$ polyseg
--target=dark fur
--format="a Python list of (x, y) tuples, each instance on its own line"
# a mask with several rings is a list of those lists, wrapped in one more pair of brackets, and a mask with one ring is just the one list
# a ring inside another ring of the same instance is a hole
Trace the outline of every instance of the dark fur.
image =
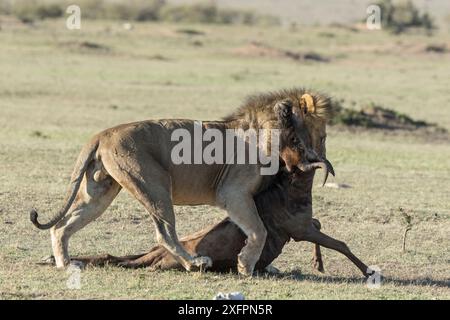
[(300, 102), (301, 96), (306, 93), (310, 94), (313, 98), (316, 108), (316, 112), (307, 116), (305, 120), (308, 121), (309, 116), (311, 121), (319, 118), (328, 121), (333, 115), (333, 104), (331, 98), (327, 95), (302, 88), (292, 88), (266, 93), (255, 94), (247, 97), (243, 105), (231, 114), (224, 118), (225, 121), (231, 121), (241, 119), (253, 119), (258, 117), (258, 115), (265, 114), (263, 115), (273, 114), (273, 119), (276, 119), (276, 115), (273, 111), (273, 108), (276, 103), (285, 100), (291, 100), (293, 104), (293, 108), (299, 110), (301, 109)]

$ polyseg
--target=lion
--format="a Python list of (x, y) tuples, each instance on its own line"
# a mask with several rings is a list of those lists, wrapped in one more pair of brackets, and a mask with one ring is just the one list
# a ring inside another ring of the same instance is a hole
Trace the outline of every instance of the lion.
[[(181, 245), (176, 233), (173, 205), (212, 205), (225, 209), (230, 219), (243, 231), (247, 240), (237, 258), (237, 270), (241, 275), (251, 276), (263, 249), (267, 234), (266, 229), (257, 212), (253, 196), (268, 185), (274, 177), (260, 174), (264, 164), (260, 161), (256, 163), (236, 164), (236, 154), (232, 152), (234, 159), (224, 158), (221, 163), (174, 164), (171, 151), (177, 144), (172, 140), (174, 131), (181, 129), (195, 137), (196, 122), (192, 120), (149, 120), (121, 125), (103, 131), (96, 135), (83, 147), (74, 168), (63, 208), (48, 223), (42, 224), (38, 221), (38, 213), (33, 208), (29, 218), (38, 229), (50, 229), (52, 246), (56, 266), (61, 268), (69, 264), (68, 241), (71, 236), (103, 213), (123, 187), (136, 198), (150, 214), (155, 225), (157, 241), (188, 271), (210, 267), (213, 263), (208, 256), (193, 256)], [(281, 131), (278, 158), (290, 171), (295, 167), (306, 172), (319, 167), (325, 170), (325, 180), (329, 172), (334, 173), (330, 161), (313, 151), (312, 146), (322, 141), (325, 137), (311, 138), (307, 131), (309, 119), (327, 114), (328, 98), (302, 89), (293, 89), (250, 97), (238, 111), (220, 121), (204, 121), (201, 125), (201, 131), (214, 128), (224, 136), (227, 129), (252, 129), (257, 132), (276, 129)], [(266, 154), (275, 152), (270, 135), (259, 148)]]

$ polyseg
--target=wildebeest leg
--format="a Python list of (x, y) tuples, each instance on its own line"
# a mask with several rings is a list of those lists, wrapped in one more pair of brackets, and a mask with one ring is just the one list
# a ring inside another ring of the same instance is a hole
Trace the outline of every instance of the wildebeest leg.
[[(215, 271), (228, 271), (236, 267), (238, 254), (241, 250), (245, 243), (245, 237), (241, 230), (233, 223), (229, 219), (225, 219), (220, 222), (209, 226), (201, 230), (180, 239), (182, 245), (192, 256), (207, 256), (212, 258), (213, 264), (211, 269)], [(166, 249), (159, 245), (152, 248), (149, 253), (137, 259), (119, 264), (122, 266), (132, 268), (145, 267), (150, 267), (151, 270), (158, 270), (179, 269), (183, 267)]]
[(76, 232), (100, 216), (106, 209), (117, 195), (121, 188), (119, 184), (113, 180), (110, 176), (104, 176), (96, 180), (93, 177), (101, 170), (97, 162), (93, 162), (88, 168), (81, 184), (75, 200), (65, 217), (50, 229), (52, 247), (56, 265), (59, 268), (63, 267), (70, 262), (68, 247), (69, 238)]
[(127, 268), (139, 268), (150, 267), (150, 270), (156, 270), (183, 269), (182, 264), (175, 259), (173, 255), (168, 252), (163, 246), (159, 245), (152, 248), (149, 252), (142, 256), (135, 259), (132, 259), (119, 263), (120, 266)]
[(151, 216), (156, 227), (156, 235), (157, 241), (169, 251), (183, 266), (188, 271), (205, 268), (212, 265), (211, 259), (207, 257), (193, 257), (185, 250), (178, 239), (175, 228), (175, 216), (173, 208), (171, 192), (171, 179), (167, 171), (162, 168), (159, 163), (146, 155), (133, 150), (135, 157), (129, 157), (121, 155), (122, 153), (126, 155), (128, 150), (112, 155), (108, 153), (103, 156), (108, 159), (105, 162), (105, 167), (110, 175), (124, 188), (130, 192), (138, 201), (142, 203)]
[[(314, 244), (313, 255), (313, 265), (314, 269), (318, 270), (318, 271), (323, 273), (324, 271), (323, 261), (322, 258), (320, 246), (320, 245), (316, 243)], [(316, 219), (312, 219), (312, 223), (314, 228), (316, 228), (319, 232), (321, 228), (321, 224), (320, 221)]]
[(317, 230), (315, 227), (311, 226), (306, 233), (303, 240), (315, 243), (324, 247), (335, 250), (343, 254), (353, 262), (360, 270), (365, 277), (369, 276), (368, 269), (367, 265), (365, 264), (351, 252), (347, 245), (343, 242), (335, 239)]
[(137, 259), (141, 257), (146, 254), (133, 255), (125, 256), (118, 257), (107, 254), (103, 254), (101, 255), (85, 256), (81, 256), (71, 257), (71, 261), (81, 262), (83, 265), (96, 266), (114, 265), (118, 265), (124, 262), (131, 261)]

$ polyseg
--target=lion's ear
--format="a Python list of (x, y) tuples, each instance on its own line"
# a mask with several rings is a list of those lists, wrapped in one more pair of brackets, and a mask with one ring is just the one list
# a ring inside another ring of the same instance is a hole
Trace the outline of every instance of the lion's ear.
[(281, 127), (286, 128), (292, 127), (293, 126), (292, 117), (292, 112), (293, 104), (291, 100), (284, 100), (280, 102), (279, 102), (274, 106), (274, 110), (278, 118), (279, 124), (280, 122)]
[(301, 107), (305, 114), (308, 113), (315, 113), (316, 109), (313, 97), (309, 94), (303, 94), (301, 98), (300, 103)]

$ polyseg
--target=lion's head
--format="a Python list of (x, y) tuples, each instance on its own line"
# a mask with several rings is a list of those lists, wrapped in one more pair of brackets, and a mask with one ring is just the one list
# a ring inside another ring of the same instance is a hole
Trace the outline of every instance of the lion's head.
[(331, 164), (326, 158), (325, 140), (326, 136), (326, 124), (332, 113), (332, 104), (328, 96), (301, 88), (296, 88), (269, 93), (258, 94), (248, 97), (244, 104), (234, 113), (224, 119), (227, 121), (245, 121), (250, 126), (258, 126), (262, 128), (281, 128), (280, 150), (280, 158), (290, 172), (295, 166), (303, 171), (308, 171), (321, 167), (325, 172), (325, 181), (328, 173), (334, 174)]

